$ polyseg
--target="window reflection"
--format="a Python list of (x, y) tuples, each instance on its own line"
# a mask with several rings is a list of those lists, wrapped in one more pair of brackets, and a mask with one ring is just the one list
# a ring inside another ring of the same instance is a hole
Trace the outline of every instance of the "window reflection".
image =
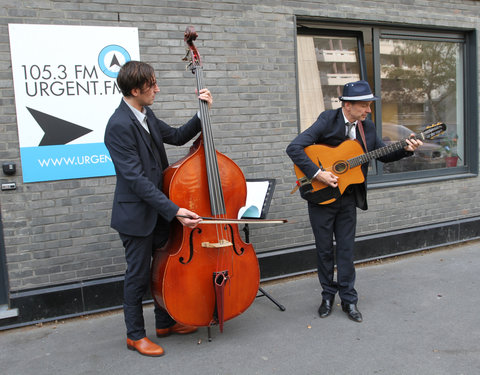
[(318, 36), (297, 36), (299, 85), (301, 130), (307, 129), (316, 120), (319, 114), (325, 110), (338, 108), (342, 105), (338, 98), (342, 93), (343, 87), (346, 83), (360, 80), (360, 69), (358, 57), (357, 39), (352, 37)]
[(382, 137), (385, 142), (392, 142), (402, 139), (411, 132), (418, 133), (427, 125), (438, 122), (447, 123), (447, 133), (433, 140), (425, 141), (423, 146), (417, 151), (414, 157), (404, 159), (399, 162), (384, 165), (384, 173), (391, 173), (456, 166), (463, 164), (463, 142), (459, 142), (463, 137), (463, 94), (462, 79), (463, 75), (462, 46), (458, 43), (416, 40), (380, 39), (380, 49), (382, 104)]
[[(408, 35), (390, 30), (379, 32), (379, 39), (374, 40), (369, 28), (360, 29), (363, 36), (356, 35), (360, 28), (339, 28), (339, 32), (336, 36), (331, 29), (322, 36), (320, 32), (314, 35), (302, 34), (297, 35), (300, 130), (304, 130), (313, 124), (321, 112), (340, 107), (339, 97), (345, 83), (366, 78), (374, 88), (373, 76), (380, 86), (375, 94), (381, 97), (381, 106), (372, 106), (372, 119), (376, 120), (379, 132), (386, 143), (399, 141), (406, 138), (409, 134), (422, 132), (427, 125), (441, 122), (447, 124), (447, 132), (432, 140), (427, 140), (414, 156), (392, 163), (382, 164), (370, 163), (370, 173), (379, 175), (433, 169), (441, 170), (465, 164), (464, 135), (465, 124), (464, 51), (463, 39), (412, 33)], [(370, 76), (361, 75), (361, 60)], [(381, 109), (380, 118), (375, 116), (375, 109)], [(361, 51), (357, 50), (359, 43), (365, 46)], [(374, 50), (378, 44), (378, 55)]]

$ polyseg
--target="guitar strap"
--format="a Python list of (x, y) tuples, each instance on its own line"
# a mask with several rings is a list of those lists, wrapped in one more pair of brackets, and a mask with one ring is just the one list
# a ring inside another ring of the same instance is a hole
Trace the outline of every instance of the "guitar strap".
[(368, 152), (367, 143), (366, 143), (364, 131), (362, 122), (359, 119), (358, 122), (358, 126), (360, 133), (365, 149), (366, 152)]
[[(310, 181), (299, 185), (296, 190), (299, 188), (300, 194), (302, 198), (312, 203), (316, 204), (320, 204), (329, 200), (337, 200), (342, 195), (337, 185), (337, 187), (326, 186), (325, 188), (315, 191), (314, 190), (312, 185)], [(293, 193), (294, 191), (290, 192)]]
[(366, 141), (363, 126), (362, 122), (359, 119), (358, 122), (358, 126), (360, 133), (365, 149), (366, 152), (368, 152), (367, 144)]

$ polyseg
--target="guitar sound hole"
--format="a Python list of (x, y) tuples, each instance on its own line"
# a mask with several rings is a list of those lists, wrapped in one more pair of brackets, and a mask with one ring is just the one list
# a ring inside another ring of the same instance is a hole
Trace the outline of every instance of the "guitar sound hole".
[(335, 173), (340, 174), (341, 174), (347, 171), (348, 167), (348, 165), (347, 163), (343, 161), (339, 161), (334, 164), (334, 168)]

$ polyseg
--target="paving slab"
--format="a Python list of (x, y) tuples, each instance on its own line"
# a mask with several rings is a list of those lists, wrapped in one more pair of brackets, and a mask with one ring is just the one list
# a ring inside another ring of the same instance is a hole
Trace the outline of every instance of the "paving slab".
[(193, 374), (224, 375), (275, 374), (282, 375), (305, 374), (370, 374), (473, 375), (480, 374), (480, 240), (401, 257), (358, 265), (356, 286), (360, 297), (358, 306), (365, 320), (361, 323), (351, 322), (342, 311), (337, 297), (332, 315), (324, 319), (319, 318), (317, 311), (322, 298), (318, 279), (314, 274), (262, 284), (263, 288), (286, 307), (286, 311), (280, 311), (267, 297), (259, 297), (245, 313), (225, 323), (224, 332), (220, 333), (217, 326), (212, 328), (212, 341), (208, 342), (206, 327), (188, 336), (173, 335), (159, 340), (154, 335), (153, 309), (151, 305), (145, 307), (147, 334), (153, 341), (161, 344), (167, 353), (162, 357), (152, 358), (127, 350), (122, 310), (29, 327), (18, 328), (0, 332), (0, 373), (4, 375), (105, 374)]

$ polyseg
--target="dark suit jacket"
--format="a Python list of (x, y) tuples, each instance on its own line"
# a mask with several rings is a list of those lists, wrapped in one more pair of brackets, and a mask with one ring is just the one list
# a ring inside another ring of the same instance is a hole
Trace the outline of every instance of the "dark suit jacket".
[(147, 120), (152, 130), (152, 134), (160, 154), (160, 162), (156, 162), (149, 137), (130, 108), (122, 99), (121, 103), (109, 120), (106, 128), (104, 141), (114, 164), (117, 179), (112, 210), (111, 226), (120, 233), (133, 236), (146, 236), (152, 233), (156, 225), (158, 216), (167, 223), (173, 220), (179, 207), (167, 198), (161, 190), (163, 182), (163, 170), (169, 165), (164, 144), (180, 145), (184, 144), (194, 137), (201, 129), (201, 122), (197, 115), (182, 126), (178, 128), (171, 127), (156, 117), (151, 109), (147, 107)]
[[(302, 171), (310, 180), (320, 168), (310, 160), (304, 151), (305, 147), (315, 144), (321, 144), (337, 146), (346, 139), (345, 134), (346, 131), (344, 119), (341, 108), (334, 110), (327, 110), (321, 113), (314, 124), (296, 137), (289, 145), (286, 151), (292, 160)], [(377, 135), (374, 123), (371, 120), (367, 119), (362, 122), (368, 151), (372, 151), (385, 145)], [(360, 184), (354, 185), (354, 189), (357, 207), (366, 210), (368, 207), (366, 199), (366, 181), (368, 169), (368, 162), (361, 166), (365, 179), (364, 183)], [(391, 162), (413, 154), (402, 149), (378, 159), (383, 162)], [(357, 138), (365, 150), (359, 131), (357, 126)]]

